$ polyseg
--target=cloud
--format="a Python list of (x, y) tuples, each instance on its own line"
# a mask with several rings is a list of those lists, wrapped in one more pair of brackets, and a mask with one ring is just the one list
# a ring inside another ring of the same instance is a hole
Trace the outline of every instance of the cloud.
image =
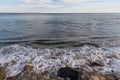
[(26, 3), (59, 3), (57, 2), (62, 3), (80, 3), (85, 2), (90, 0), (20, 0)]
[(54, 2), (53, 0), (21, 0), (24, 4), (21, 6), (34, 6), (45, 7), (56, 8), (64, 6), (58, 2)]
[(63, 7), (63, 5), (59, 5), (47, 4), (24, 4), (20, 6), (25, 7), (41, 7), (46, 8), (46, 7), (50, 9), (51, 8), (59, 8)]
[(80, 3), (88, 1), (89, 0), (61, 0), (62, 2), (69, 3)]
[(31, 0), (20, 0), (26, 3), (31, 3), (33, 1)]
[(77, 4), (89, 1), (90, 0), (20, 0), (25, 3), (24, 4), (24, 5), (29, 6), (29, 5), (34, 6), (43, 6), (46, 7), (44, 6), (49, 7), (56, 7), (54, 6), (59, 7), (60, 7), (70, 4)]
[(49, 4), (55, 2), (51, 0), (20, 0), (23, 1), (24, 3), (28, 3), (37, 4)]
[[(53, 12), (58, 13), (69, 13), (74, 12), (72, 13), (82, 12), (84, 13), (87, 12), (85, 13), (89, 12), (87, 13), (94, 12), (120, 12), (120, 8), (119, 10), (120, 4), (119, 5), (120, 1), (120, 0), (4, 0), (0, 0), (0, 12), (36, 12), (40, 13), (38, 12), (47, 13)], [(7, 3), (5, 2), (7, 1)]]

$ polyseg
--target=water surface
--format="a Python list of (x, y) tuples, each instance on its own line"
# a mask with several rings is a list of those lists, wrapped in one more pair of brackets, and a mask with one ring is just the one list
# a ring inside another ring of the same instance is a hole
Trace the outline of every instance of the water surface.
[(1, 45), (21, 43), (32, 45), (38, 45), (42, 47), (44, 46), (47, 47), (75, 47), (80, 46), (86, 44), (91, 44), (97, 46), (119, 46), (120, 42), (120, 14), (0, 14), (0, 43)]

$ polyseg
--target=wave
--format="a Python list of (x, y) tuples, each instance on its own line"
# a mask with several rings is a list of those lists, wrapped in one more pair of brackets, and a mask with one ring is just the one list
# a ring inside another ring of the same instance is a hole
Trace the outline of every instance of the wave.
[(44, 39), (42, 40), (38, 40), (24, 41), (25, 40), (21, 41), (23, 40), (19, 41), (14, 41), (16, 40), (12, 41), (7, 41), (1, 42), (0, 40), (0, 45), (4, 45), (2, 46), (7, 45), (11, 45), (18, 44), (31, 45), (37, 45), (43, 47), (41, 46), (46, 46), (49, 47), (47, 46), (52, 47), (57, 48), (55, 47), (60, 48), (65, 48), (66, 46), (69, 47), (80, 47), (86, 45), (90, 45), (96, 47), (100, 47), (101, 45), (97, 43), (93, 42), (87, 42), (73, 41), (69, 41), (65, 40), (67, 41), (61, 40), (56, 40), (48, 39)]
[[(80, 68), (80, 66), (84, 66), (87, 67), (88, 70), (94, 70), (103, 73), (103, 74), (112, 72), (112, 71), (120, 73), (120, 47), (108, 47), (110, 48), (104, 47), (97, 47), (90, 45), (86, 45), (76, 48), (61, 48), (63, 49), (57, 48), (50, 49), (46, 48), (42, 49), (42, 48), (35, 49), (27, 46), (27, 47), (16, 44), (17, 45), (12, 45), (0, 48), (0, 66), (2, 66), (6, 67), (7, 71), (7, 76), (9, 77), (14, 76), (20, 73), (23, 69), (26, 64), (29, 64), (34, 66), (34, 71), (38, 73), (40, 73), (46, 70), (47, 69), (48, 71), (52, 69), (51, 68), (55, 67), (57, 70), (62, 67), (68, 66), (74, 68)], [(100, 61), (105, 65), (103, 66), (90, 66), (90, 62), (94, 62), (95, 61)]]

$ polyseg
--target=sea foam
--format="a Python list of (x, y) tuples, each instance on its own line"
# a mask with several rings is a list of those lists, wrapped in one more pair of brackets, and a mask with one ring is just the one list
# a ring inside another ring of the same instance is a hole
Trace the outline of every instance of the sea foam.
[[(44, 49), (38, 48), (40, 49), (33, 49), (35, 48), (21, 46), (16, 44), (17, 45), (13, 45), (0, 48), (0, 66), (2, 66), (6, 67), (7, 71), (7, 77), (15, 76), (16, 75), (23, 71), (24, 66), (28, 64), (34, 66), (34, 70), (36, 73), (40, 73), (46, 70), (50, 71), (54, 71), (54, 72), (58, 70), (59, 68), (67, 66), (74, 68), (79, 68), (83, 66), (85, 66), (84, 68), (91, 71), (96, 71), (100, 72), (104, 74), (106, 73), (110, 73), (114, 72), (115, 73), (120, 73), (120, 47), (113, 47), (107, 48), (105, 47), (97, 48), (93, 46), (86, 45), (81, 47), (75, 48), (66, 48), (60, 49), (56, 48), (52, 49)], [(91, 61), (92, 62), (95, 62), (96, 60), (100, 61), (105, 65), (103, 66), (90, 66)]]

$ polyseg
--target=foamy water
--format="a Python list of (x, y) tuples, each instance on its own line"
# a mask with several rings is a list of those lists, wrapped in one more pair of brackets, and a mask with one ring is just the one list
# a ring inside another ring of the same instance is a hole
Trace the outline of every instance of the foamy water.
[[(10, 45), (12, 46), (8, 46), (0, 48), (0, 64), (1, 66), (5, 66), (7, 70), (7, 77), (14, 76), (18, 74), (23, 71), (24, 66), (27, 64), (34, 66), (34, 71), (38, 73), (40, 73), (46, 70), (51, 71), (49, 70), (56, 71), (59, 69), (59, 68), (67, 66), (74, 68), (80, 68), (80, 66), (85, 66), (86, 69), (92, 71), (94, 70), (103, 73), (110, 73), (114, 71), (116, 73), (120, 73), (120, 47), (113, 47), (107, 48), (101, 47), (103, 48), (98, 48), (91, 46), (86, 45), (78, 48), (66, 48), (60, 49), (56, 48), (52, 49), (34, 49), (30, 47), (26, 47), (18, 45)], [(97, 60), (101, 61), (104, 65), (105, 66), (97, 66), (91, 67), (89, 66), (90, 62), (92, 62), (96, 61)]]

